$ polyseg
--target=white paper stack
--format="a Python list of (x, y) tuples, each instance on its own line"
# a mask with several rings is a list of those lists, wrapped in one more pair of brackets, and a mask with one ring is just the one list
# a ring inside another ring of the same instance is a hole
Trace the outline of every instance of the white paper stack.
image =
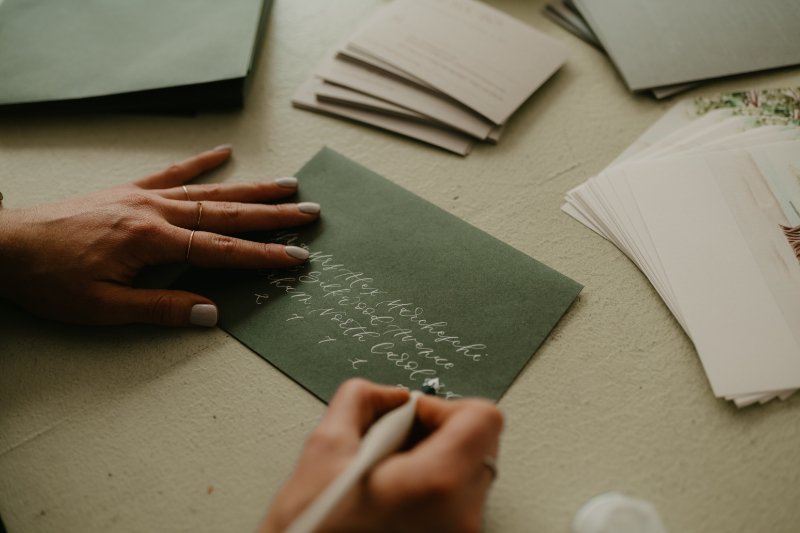
[(395, 0), (382, 8), (316, 69), (313, 78), (299, 88), (293, 99), (294, 106), (363, 123), (405, 135), (462, 155), (468, 155), (475, 142), (497, 143), (508, 119), (566, 60), (568, 50), (560, 42), (489, 6), (474, 0)]
[(616, 245), (643, 271), (694, 343), (715, 395), (733, 401), (740, 407), (777, 398), (784, 399), (800, 387), (800, 145), (800, 91), (793, 89), (732, 93), (680, 102), (603, 171), (567, 194), (563, 210)]

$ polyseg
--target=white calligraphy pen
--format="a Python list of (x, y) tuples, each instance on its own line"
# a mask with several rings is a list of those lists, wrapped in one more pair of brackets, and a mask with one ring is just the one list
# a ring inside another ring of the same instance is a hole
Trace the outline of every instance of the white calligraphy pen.
[[(361, 477), (382, 459), (400, 448), (408, 437), (415, 419), (416, 403), (422, 392), (413, 391), (408, 401), (381, 417), (366, 433), (355, 457), (344, 471), (299, 515), (285, 531), (285, 533), (311, 533), (318, 527), (336, 505)], [(422, 391), (436, 393), (439, 387), (438, 379), (426, 380)]]

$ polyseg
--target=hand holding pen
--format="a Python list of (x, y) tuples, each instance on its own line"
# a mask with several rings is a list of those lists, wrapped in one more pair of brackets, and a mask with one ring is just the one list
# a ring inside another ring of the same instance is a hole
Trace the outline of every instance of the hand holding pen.
[[(503, 419), (499, 410), (490, 402), (474, 399), (447, 401), (432, 396), (422, 396), (417, 399), (414, 431), (404, 447), (381, 460), (352, 487), (329, 513), (316, 531), (464, 531), (481, 531), (483, 504), (494, 477), (494, 466)], [(400, 389), (380, 386), (361, 380), (349, 380), (339, 389), (319, 425), (308, 438), (294, 474), (278, 494), (260, 532), (282, 532), (344, 472), (357, 456), (368, 430), (382, 416), (409, 401), (409, 392)]]

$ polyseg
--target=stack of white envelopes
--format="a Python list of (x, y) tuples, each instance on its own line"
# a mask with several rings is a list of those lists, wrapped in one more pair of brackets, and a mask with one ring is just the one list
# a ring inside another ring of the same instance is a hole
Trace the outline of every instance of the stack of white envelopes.
[(730, 93), (680, 102), (601, 173), (568, 193), (563, 210), (619, 247), (647, 276), (695, 345), (715, 395), (735, 402), (738, 407), (789, 396), (800, 387), (800, 89)]
[(359, 122), (405, 135), (461, 155), (468, 155), (475, 142), (497, 143), (510, 116), (565, 62), (568, 52), (563, 44), (504, 13), (475, 0), (395, 0), (382, 8), (318, 67), (311, 79), (300, 87), (292, 100), (295, 106)]

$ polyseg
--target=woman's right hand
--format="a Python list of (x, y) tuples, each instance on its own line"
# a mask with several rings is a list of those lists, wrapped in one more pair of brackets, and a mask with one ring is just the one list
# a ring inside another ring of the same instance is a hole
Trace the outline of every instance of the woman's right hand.
[[(417, 403), (417, 420), (426, 435), (409, 449), (394, 453), (378, 464), (334, 509), (318, 530), (328, 532), (380, 531), (385, 532), (476, 532), (481, 530), (484, 501), (494, 478), (494, 462), (497, 456), (503, 417), (499, 410), (488, 401), (473, 399), (449, 401), (424, 395)], [(356, 454), (366, 430), (382, 415), (406, 401), (410, 395), (405, 390), (379, 386), (358, 378), (344, 383), (331, 401), (330, 406), (319, 425), (309, 436), (294, 473), (279, 493), (261, 527), (261, 533), (275, 533), (285, 530), (322, 490), (343, 471)]]

